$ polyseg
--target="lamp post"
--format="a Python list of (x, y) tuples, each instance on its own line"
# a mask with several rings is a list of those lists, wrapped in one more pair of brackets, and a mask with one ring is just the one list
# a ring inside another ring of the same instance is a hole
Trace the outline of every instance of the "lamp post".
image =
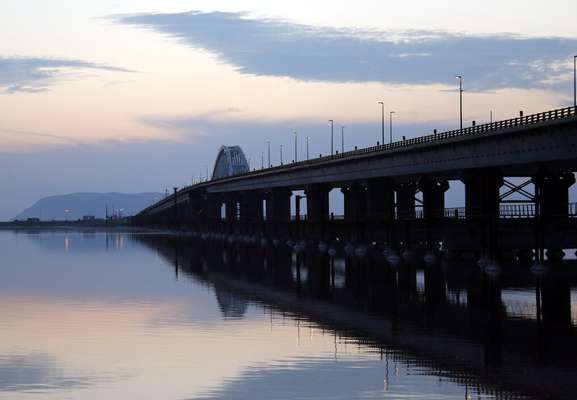
[(306, 158), (308, 162), (309, 159), (309, 142), (310, 138), (308, 135), (306, 138)]
[(463, 78), (461, 75), (457, 75), (456, 77), (459, 81), (459, 87), (460, 107), (460, 130), (464, 129), (463, 128), (463, 105), (462, 96), (463, 92), (462, 85)]
[(574, 74), (573, 73), (574, 77), (574, 107), (577, 107), (577, 56), (576, 54), (573, 58)]
[(344, 130), (345, 126), (341, 126), (341, 153), (344, 153)]
[(381, 114), (382, 130), (382, 134), (381, 143), (384, 144), (384, 102), (381, 101), (377, 103), (381, 105)]
[(281, 143), (280, 148), (280, 163), (282, 166), (283, 162), (283, 146)]
[(335, 154), (334, 153), (334, 119), (333, 121), (332, 119), (328, 121), (331, 123), (331, 155)]
[(389, 120), (390, 124), (389, 125), (389, 129), (390, 143), (392, 143), (393, 142), (392, 129), (393, 120), (392, 120), (394, 112), (396, 111), (390, 111), (389, 114)]
[(261, 152), (261, 169), (264, 169), (264, 152)]
[(268, 151), (268, 168), (271, 168), (271, 164), (270, 151), (271, 150), (270, 147), (270, 141), (267, 141)]
[(298, 161), (297, 152), (297, 136), (298, 136), (296, 131), (294, 131), (294, 162), (296, 163)]

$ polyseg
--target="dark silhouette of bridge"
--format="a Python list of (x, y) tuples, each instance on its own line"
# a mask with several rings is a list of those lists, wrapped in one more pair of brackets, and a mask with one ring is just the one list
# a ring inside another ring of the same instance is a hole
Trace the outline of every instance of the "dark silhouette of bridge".
[[(568, 189), (575, 181), (574, 173), (577, 169), (577, 115), (575, 106), (446, 132), (434, 132), (429, 135), (273, 167), (250, 171), (242, 163), (245, 159), (240, 148), (234, 147), (236, 158), (221, 148), (212, 180), (183, 188), (145, 209), (132, 219), (135, 224), (189, 229), (228, 237), (261, 237), (275, 240), (318, 241), (325, 243), (379, 243), (398, 250), (422, 247), (435, 251), (441, 245), (449, 249), (473, 251), (492, 257), (513, 249), (536, 249), (538, 258), (543, 259), (545, 249), (551, 250), (549, 257), (559, 256), (559, 249), (577, 248), (577, 206), (569, 203)], [(446, 209), (444, 196), (452, 179), (462, 181), (465, 186), (465, 207)], [(344, 216), (335, 216), (329, 212), (329, 191), (340, 187), (344, 196)], [(294, 196), (296, 215), (291, 215), (291, 193), (303, 189), (304, 196)], [(306, 213), (300, 211), (301, 198), (306, 196)], [(509, 178), (527, 178), (520, 184)], [(223, 175), (225, 170), (237, 172)]]

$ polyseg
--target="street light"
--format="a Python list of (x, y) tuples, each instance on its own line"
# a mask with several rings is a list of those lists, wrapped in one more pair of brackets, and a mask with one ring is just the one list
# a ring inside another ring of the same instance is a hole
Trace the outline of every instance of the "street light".
[(271, 164), (270, 151), (270, 141), (265, 142), (267, 143), (268, 147), (268, 168), (271, 168)]
[(382, 120), (382, 139), (381, 143), (385, 144), (384, 143), (384, 102), (381, 101), (377, 103), (380, 104), (382, 109), (382, 114), (381, 112)]
[(459, 86), (460, 106), (460, 130), (464, 129), (463, 128), (463, 105), (462, 96), (463, 92), (462, 85), (463, 78), (461, 75), (457, 75), (456, 78), (459, 79)]
[(333, 121), (332, 119), (328, 121), (331, 123), (331, 155), (335, 154), (334, 153), (334, 119)]
[(295, 164), (298, 160), (297, 153), (297, 136), (298, 136), (296, 131), (294, 131), (294, 158)]
[(280, 148), (280, 163), (282, 166), (283, 162), (283, 146), (281, 143)]
[(341, 153), (344, 153), (344, 130), (345, 126), (341, 126)]
[(308, 135), (306, 138), (306, 158), (308, 162), (309, 159), (309, 142), (310, 138)]
[(390, 111), (389, 114), (390, 120), (389, 129), (390, 143), (394, 142), (393, 141), (392, 136), (392, 125), (393, 121), (392, 120), (392, 115), (396, 112), (394, 111)]
[(573, 58), (574, 70), (574, 107), (577, 107), (577, 56), (576, 54)]

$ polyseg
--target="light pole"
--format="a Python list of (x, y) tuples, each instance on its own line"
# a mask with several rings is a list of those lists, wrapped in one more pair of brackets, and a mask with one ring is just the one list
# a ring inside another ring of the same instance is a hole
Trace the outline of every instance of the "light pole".
[(341, 153), (344, 153), (344, 130), (345, 126), (341, 126)]
[(298, 132), (294, 131), (294, 158), (295, 164), (298, 160), (297, 153), (297, 133)]
[(332, 119), (328, 121), (331, 123), (331, 155), (335, 154), (334, 153), (334, 119), (333, 121)]
[(574, 107), (577, 107), (577, 56), (576, 54), (573, 58), (574, 70), (574, 94)]
[(381, 101), (377, 103), (381, 105), (381, 114), (382, 130), (382, 134), (381, 143), (384, 144), (384, 134), (385, 136), (384, 129), (384, 102)]
[(461, 75), (457, 75), (456, 78), (459, 79), (459, 87), (460, 107), (460, 130), (464, 129), (463, 128), (463, 108), (462, 93), (463, 95), (462, 82), (463, 78)]
[(270, 141), (267, 141), (268, 151), (268, 168), (271, 168), (271, 164), (270, 151), (271, 150), (270, 147)]
[(308, 135), (306, 138), (306, 158), (308, 162), (309, 159), (309, 142), (310, 138)]
[(393, 122), (392, 117), (395, 112), (396, 111), (390, 111), (389, 114), (389, 120), (390, 124), (389, 125), (389, 129), (390, 143), (394, 142), (393, 141), (392, 130), (392, 124)]
[(282, 166), (283, 162), (283, 146), (281, 143), (280, 148), (280, 163)]

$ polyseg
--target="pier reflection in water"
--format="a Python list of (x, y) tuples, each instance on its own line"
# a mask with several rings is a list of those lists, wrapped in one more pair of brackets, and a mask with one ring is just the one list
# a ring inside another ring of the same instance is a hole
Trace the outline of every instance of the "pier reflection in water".
[(439, 257), (426, 265), (417, 258), (391, 266), (379, 252), (348, 256), (308, 246), (265, 245), (147, 233), (120, 233), (0, 232), (0, 247), (5, 259), (0, 268), (0, 398), (184, 398), (207, 399), (300, 398), (323, 399), (379, 398), (394, 399), (577, 399), (575, 322), (577, 267), (572, 260), (549, 266), (543, 271), (531, 270), (531, 264), (513, 262), (488, 276), (473, 261), (447, 261)]

